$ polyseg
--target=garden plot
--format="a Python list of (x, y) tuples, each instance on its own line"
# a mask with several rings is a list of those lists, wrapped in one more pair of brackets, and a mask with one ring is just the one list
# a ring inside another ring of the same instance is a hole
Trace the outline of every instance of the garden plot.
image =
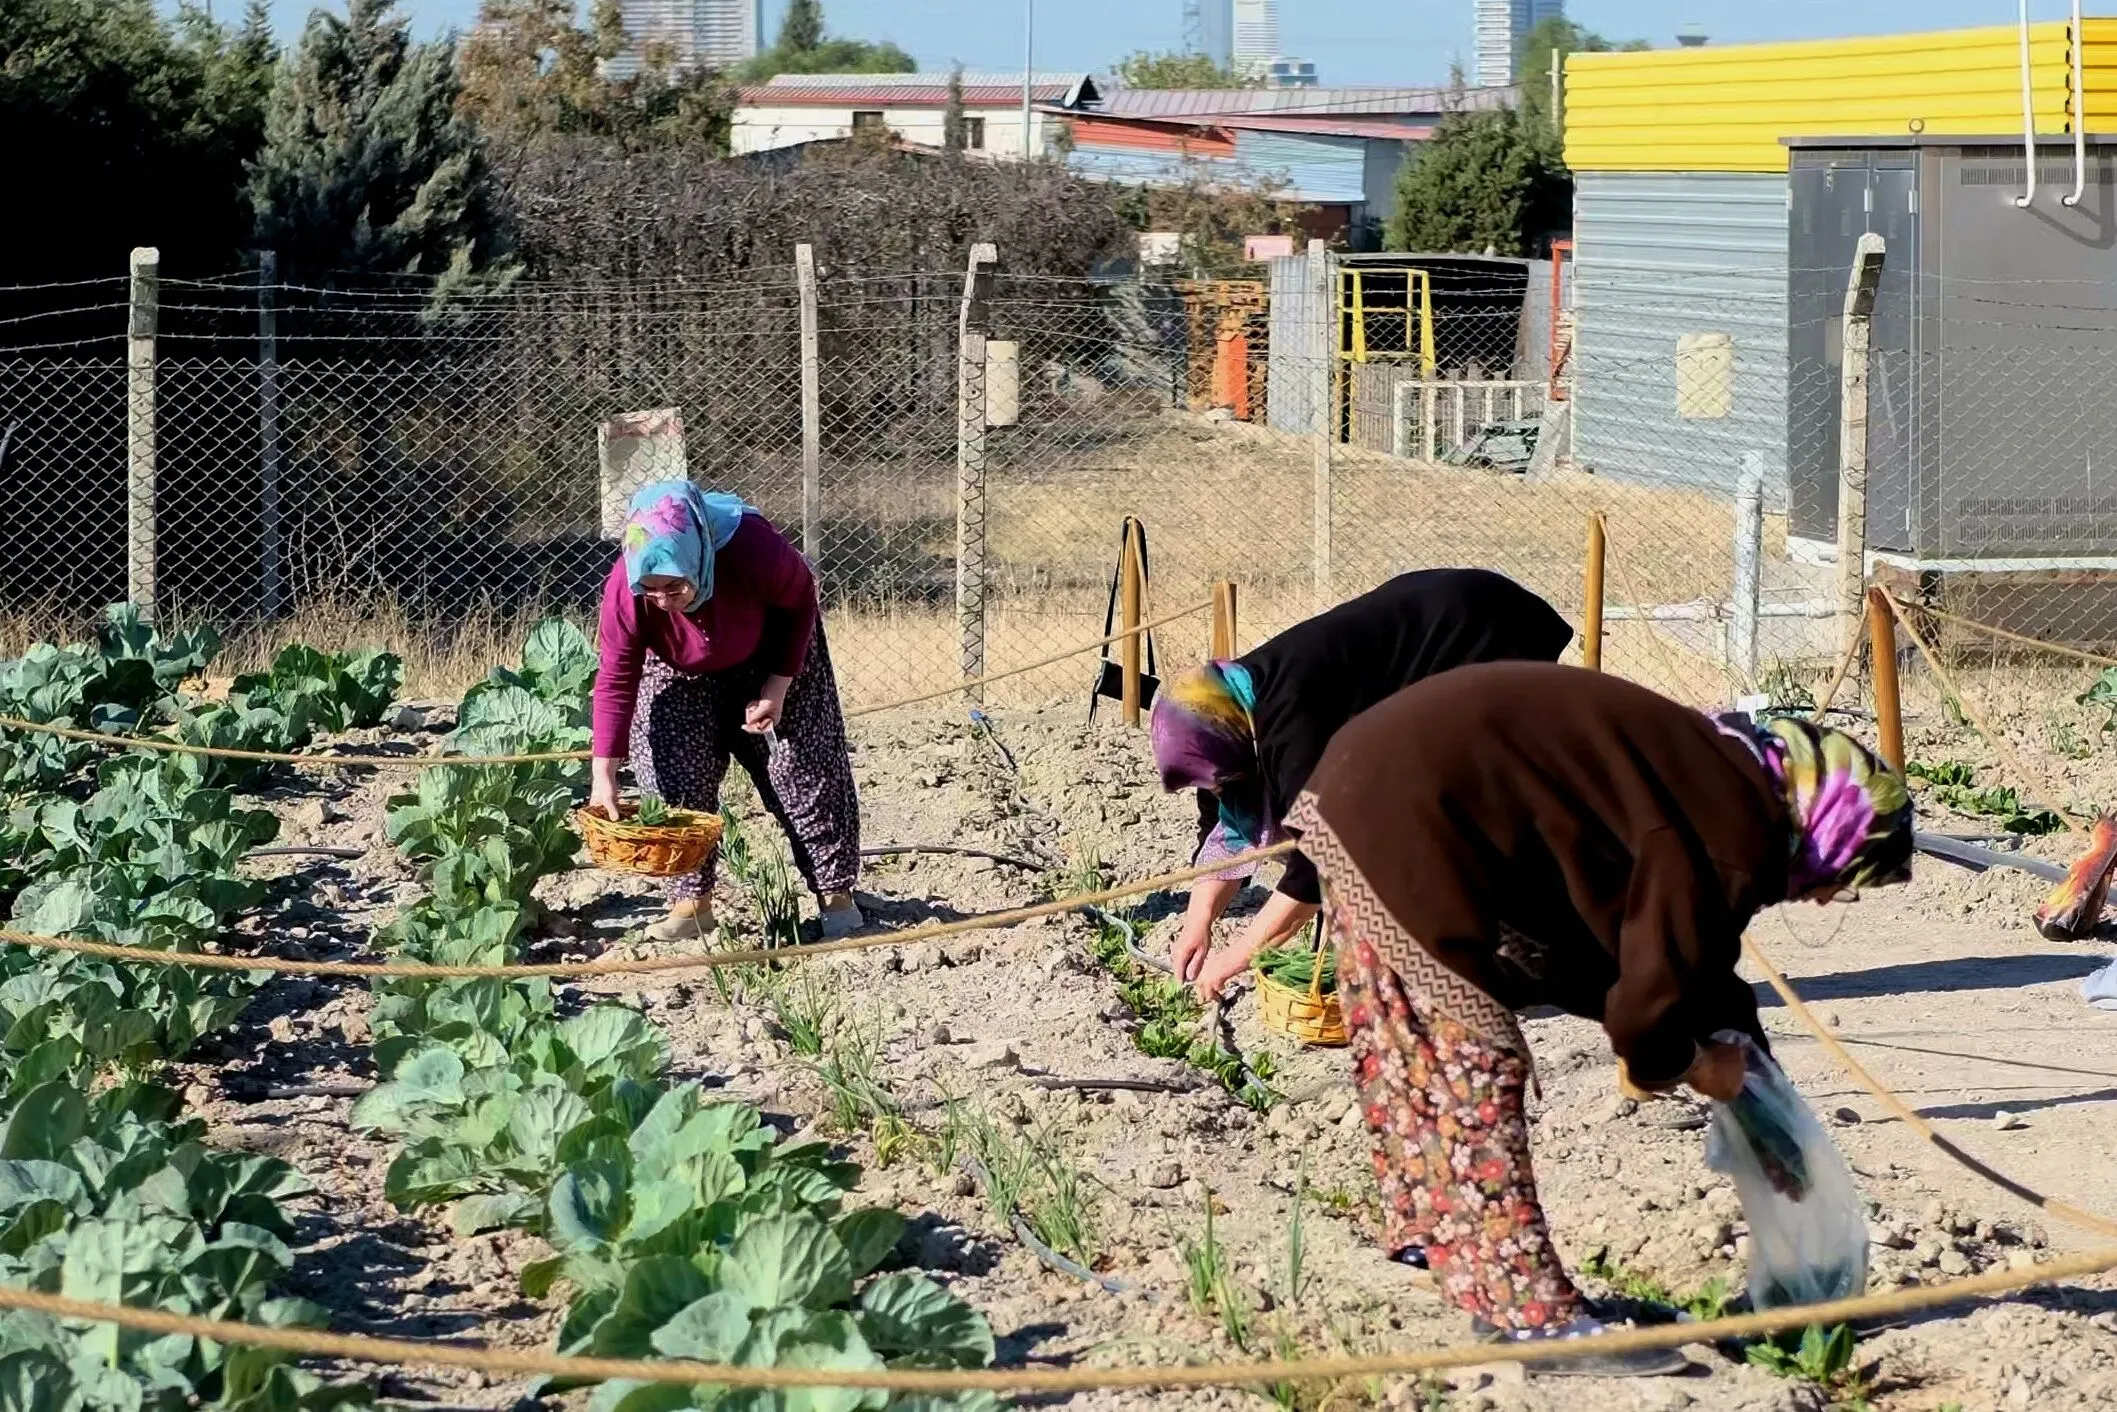
[[(977, 1310), (1000, 1363), (1140, 1362), (1443, 1347), (1468, 1334), (1418, 1275), (1380, 1259), (1366, 1232), (1373, 1183), (1341, 1052), (1300, 1050), (1261, 1031), (1246, 1000), (1232, 1012), (1243, 1066), (1214, 1065), (1209, 1026), (1128, 965), (1112, 926), (1071, 918), (775, 969), (597, 980), (473, 1017), (513, 1028), (538, 1058), (498, 1066), (596, 1109), (626, 1085), (758, 1117), (752, 1149), (790, 1155), (834, 1188), (835, 1212), (895, 1211), (835, 1237), (854, 1275), (793, 1294), (804, 1329), (881, 1327), (857, 1301), (884, 1280), (932, 1305), (925, 1358), (983, 1362)], [(338, 1329), (552, 1348), (613, 1317), (581, 1296), (612, 1283), (591, 1261), (641, 1259), (550, 1226), (552, 1170), (529, 1149), (560, 1117), (457, 1158), (461, 1088), (478, 1064), (405, 1073), (408, 1033), (430, 1039), (457, 1023), (423, 995), (310, 979), (274, 979), (160, 1071), (213, 1151), (267, 1161), (287, 1227), (273, 1297), (311, 1300)], [(2102, 1210), (2117, 1208), (2117, 1177), (2106, 1163), (2117, 1018), (2082, 1008), (2071, 989), (2111, 948), (2050, 946), (2025, 927), (2033, 882), (1926, 866), (1917, 884), (1838, 913), (1804, 909), (1760, 922), (1758, 938), (1906, 1096), (1966, 1145), (2034, 1184)], [(854, 731), (867, 845), (976, 845), (1038, 866), (908, 851), (875, 859), (862, 899), (892, 927), (980, 911), (1183, 864), (1193, 812), (1152, 787), (1142, 739), (1071, 705), (994, 714), (989, 731), (938, 707), (885, 714)], [(639, 945), (656, 903), (647, 885), (568, 866), (533, 777), (502, 828), (524, 831), (504, 860), (457, 865), (389, 799), (416, 789), (408, 775), (279, 773), (227, 803), (276, 815), (278, 842), (361, 849), (355, 860), (252, 858), (240, 871), (258, 889), (214, 944), (298, 957), (444, 953), (450, 907), (519, 912), (520, 924), (475, 943), (509, 959), (584, 959)], [(1530, 1379), (1497, 1364), (1423, 1384), (1075, 1396), (1071, 1407), (1294, 1406), (1764, 1408), (2096, 1405), (2117, 1399), (2117, 1296), (2107, 1281), (1920, 1322), (1863, 1341), (1843, 1368), (1790, 1354), (1776, 1371), (1698, 1348), (1692, 1377), (1631, 1385)], [(1709, 1306), (1741, 1281), (1742, 1224), (1731, 1190), (1703, 1165), (1698, 1111), (1686, 1102), (1624, 1103), (1597, 1028), (1561, 1017), (1528, 1021), (1545, 1090), (1533, 1113), (1540, 1175), (1558, 1240), (1597, 1295)], [(1781, 1054), (1852, 1158), (1874, 1208), (1876, 1284), (1937, 1280), (2089, 1243), (1943, 1163), (1844, 1082), (1778, 1011), (1766, 1010)], [(721, 879), (731, 941), (746, 944), (780, 925), (777, 834), (739, 790), (731, 802), (753, 858)], [(469, 1374), (406, 1369), (381, 1378), (378, 1392), (411, 1405), (511, 1408), (530, 1388)], [(578, 725), (520, 668), (481, 708), (507, 704), (516, 730), (562, 746)], [(333, 738), (370, 747), (430, 748), (459, 721), (452, 703)], [(633, 1110), (612, 1099), (574, 1141), (585, 1150), (623, 1126), (636, 1179)], [(1158, 951), (1180, 897), (1142, 898), (1126, 915)], [(1121, 1289), (1054, 1273), (1022, 1243), (1008, 1207), (1034, 1239)], [(551, 1394), (563, 1406), (634, 1404), (584, 1389)], [(336, 1383), (370, 1375), (351, 1367), (318, 1369)], [(610, 1347), (642, 1335), (613, 1325)]]

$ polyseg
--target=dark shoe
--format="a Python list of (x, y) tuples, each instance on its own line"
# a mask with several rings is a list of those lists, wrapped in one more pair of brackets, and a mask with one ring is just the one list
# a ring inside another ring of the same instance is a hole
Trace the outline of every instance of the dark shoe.
[(1414, 1269), (1423, 1271), (1431, 1269), (1425, 1249), (1417, 1247), (1406, 1247), (1390, 1257), (1394, 1261)]
[[(1692, 1366), (1677, 1348), (1651, 1349), (1604, 1353), (1586, 1347), (1578, 1355), (1549, 1357), (1525, 1362), (1523, 1366), (1530, 1375), (1611, 1378), (1672, 1376), (1684, 1373)], [(1513, 1344), (1573, 1341), (1616, 1330), (1593, 1317), (1583, 1317), (1552, 1329), (1503, 1333), (1495, 1328), (1489, 1341)], [(1485, 1321), (1476, 1320), (1473, 1328)]]

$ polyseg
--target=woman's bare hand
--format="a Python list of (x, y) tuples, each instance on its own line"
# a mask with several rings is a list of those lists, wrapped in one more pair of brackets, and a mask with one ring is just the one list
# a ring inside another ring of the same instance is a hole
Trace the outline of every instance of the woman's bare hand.
[(618, 760), (598, 757), (591, 762), (591, 784), (588, 807), (602, 814), (613, 821), (619, 818), (618, 787)]

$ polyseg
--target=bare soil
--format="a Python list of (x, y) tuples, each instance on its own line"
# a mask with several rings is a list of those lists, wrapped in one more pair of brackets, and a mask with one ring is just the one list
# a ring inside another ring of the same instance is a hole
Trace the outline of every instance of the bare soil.
[[(857, 1201), (898, 1205), (913, 1222), (909, 1253), (987, 1312), (1007, 1361), (1035, 1366), (1435, 1348), (1465, 1341), (1470, 1330), (1418, 1274), (1383, 1260), (1371, 1241), (1372, 1175), (1342, 1051), (1306, 1050), (1264, 1032), (1248, 999), (1233, 1008), (1240, 1045), (1273, 1053), (1282, 1103), (1258, 1115), (1182, 1063), (1139, 1053), (1113, 980), (1093, 963), (1086, 922), (1066, 917), (945, 943), (856, 953), (785, 972), (838, 1035), (867, 1035), (880, 1083), (922, 1132), (939, 1134), (950, 1097), (1066, 1165), (1087, 1191), (1095, 1271), (1127, 1288), (1113, 1293), (1045, 1268), (932, 1142), (878, 1155), (871, 1129), (840, 1130), (815, 1062), (798, 1056), (764, 986), (745, 982), (732, 1002), (702, 973), (617, 984), (672, 1034), (676, 1071), (760, 1104), (782, 1129), (834, 1136), (868, 1171)], [(2087, 1008), (2077, 984), (2116, 951), (2108, 940), (2053, 945), (2027, 924), (2044, 886), (2020, 873), (1971, 874), (1927, 860), (1913, 883), (1838, 909), (1791, 908), (1761, 918), (1752, 934), (1873, 1069), (1949, 1137), (2029, 1185), (2099, 1211), (2117, 1211), (2117, 1015)], [(191, 1097), (220, 1142), (279, 1153), (310, 1177), (293, 1292), (325, 1303), (345, 1331), (549, 1347), (557, 1305), (523, 1298), (513, 1278), (542, 1248), (521, 1234), (454, 1239), (441, 1212), (396, 1212), (381, 1196), (389, 1149), (346, 1126), (352, 1099), (370, 1082), (363, 987), (288, 979), (262, 992), (240, 1025), (183, 1067)], [(963, 844), (1075, 871), (1092, 858), (1119, 879), (1179, 868), (1188, 856), (1191, 804), (1155, 788), (1142, 736), (1068, 705), (993, 712), (989, 735), (953, 709), (902, 710), (858, 722), (855, 751), (867, 844)], [(1576, 1269), (1593, 1254), (1682, 1295), (1716, 1278), (1741, 1287), (1745, 1228), (1732, 1188), (1704, 1165), (1700, 1110), (1687, 1101), (1623, 1102), (1599, 1027), (1562, 1016), (1527, 1022), (1544, 1090), (1532, 1111), (1540, 1186), (1559, 1242)], [(1853, 1163), (1871, 1207), (1873, 1286), (1920, 1283), (2090, 1248), (2095, 1240), (1984, 1184), (1889, 1119), (1767, 998), (1774, 1047)], [(1947, 1311), (1861, 1341), (1869, 1406), (1894, 1412), (2117, 1406), (2117, 1282), (2105, 1278)], [(295, 841), (363, 847), (358, 861), (264, 860), (284, 881), (256, 932), (279, 955), (354, 956), (416, 884), (381, 832), (382, 803), (402, 777), (302, 782), (269, 795)], [(1688, 1376), (1629, 1383), (1535, 1377), (1495, 1364), (1432, 1380), (1298, 1390), (1298, 1407), (1820, 1409), (1824, 1393), (1697, 1345)], [(862, 900), (889, 927), (1020, 903), (1053, 884), (1045, 875), (986, 859), (907, 853), (875, 861)], [(538, 955), (579, 958), (634, 946), (656, 903), (649, 886), (584, 870), (546, 882), (557, 919)], [(1249, 1314), (1246, 1353), (1187, 1299), (1183, 1245), (1201, 1238), (1207, 1201)], [(511, 1408), (528, 1390), (468, 1375), (411, 1369), (388, 1375), (383, 1391), (416, 1406)], [(1076, 1395), (1079, 1408), (1267, 1406), (1259, 1390)], [(1913, 754), (1968, 749), (1939, 717), (1914, 722)], [(1156, 949), (1183, 899), (1162, 894), (1135, 906)], [(721, 907), (734, 942), (754, 934), (747, 899), (723, 877)], [(1052, 1089), (1052, 1080), (1160, 1080), (1184, 1092)], [(1288, 1232), (1298, 1198), (1305, 1241), (1299, 1295), (1291, 1286)], [(1921, 826), (1976, 833), (1975, 822), (1934, 812)], [(2076, 783), (2089, 791), (2108, 768), (2089, 761)], [(2063, 858), (2062, 837), (2035, 850)]]

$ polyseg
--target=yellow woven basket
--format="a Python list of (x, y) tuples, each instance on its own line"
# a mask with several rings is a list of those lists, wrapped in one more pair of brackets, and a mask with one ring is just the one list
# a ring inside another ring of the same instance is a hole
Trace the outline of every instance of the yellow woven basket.
[(1310, 985), (1305, 988), (1287, 985), (1254, 968), (1261, 1019), (1267, 1028), (1311, 1046), (1341, 1047), (1349, 1043), (1337, 992), (1324, 993), (1321, 988), (1323, 967), (1320, 961), (1313, 967)]
[(724, 826), (720, 815), (671, 808), (666, 824), (647, 826), (633, 820), (638, 806), (629, 803), (619, 805), (623, 817), (615, 821), (590, 808), (575, 810), (574, 821), (585, 842), (591, 861), (599, 868), (656, 877), (668, 877), (698, 870), (718, 847)]

